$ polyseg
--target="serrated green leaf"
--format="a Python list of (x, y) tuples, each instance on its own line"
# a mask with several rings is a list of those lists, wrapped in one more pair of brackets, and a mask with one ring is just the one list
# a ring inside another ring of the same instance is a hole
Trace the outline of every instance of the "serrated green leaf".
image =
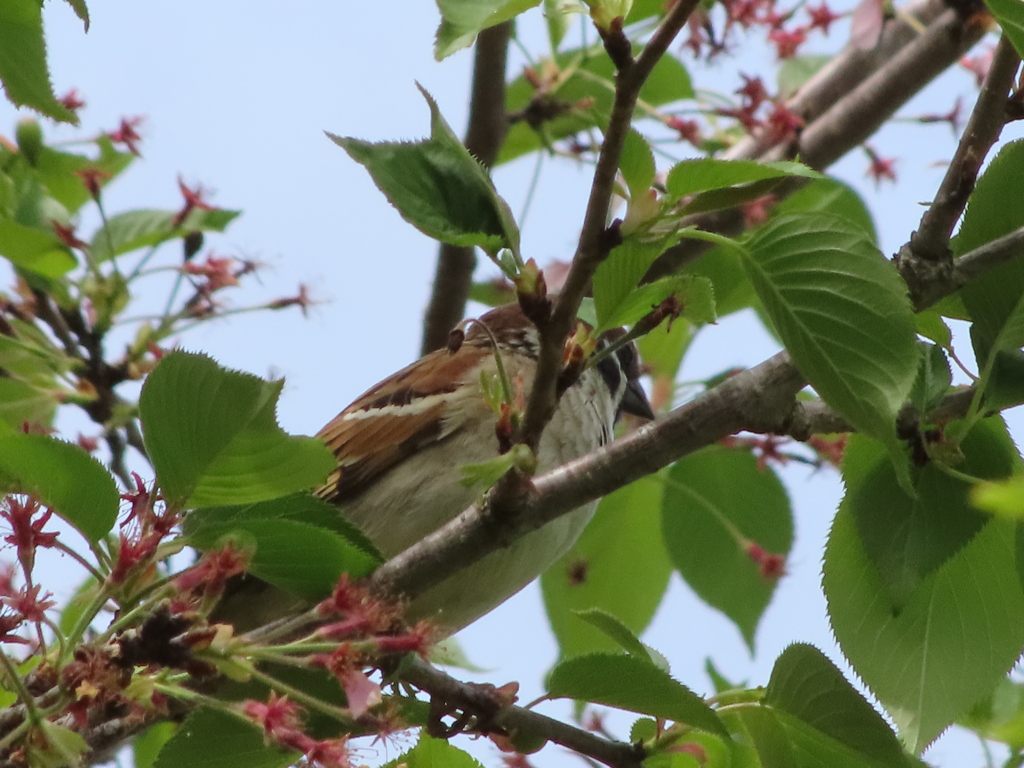
[(1024, 645), (1024, 597), (1017, 572), (1013, 522), (1002, 520), (990, 521), (968, 544), (920, 583), (899, 614), (893, 615), (885, 586), (863, 548), (852, 511), (844, 501), (835, 519), (825, 553), (823, 584), (835, 637), (856, 671), (895, 720), (908, 747), (918, 754), (976, 700), (992, 692), (1019, 656)]
[(757, 625), (775, 590), (776, 580), (764, 578), (736, 535), (756, 544), (769, 553), (787, 556), (792, 546), (793, 538), (792, 514), (786, 491), (772, 470), (759, 468), (755, 457), (748, 451), (712, 446), (684, 458), (670, 468), (666, 477), (662, 513), (662, 528), (665, 544), (674, 565), (686, 581), (705, 602), (721, 611), (735, 623), (752, 652)]
[(0, 218), (0, 255), (18, 267), (51, 278), (61, 277), (77, 265), (77, 261), (68, 249), (54, 234), (4, 218)]
[(46, 57), (46, 49), (43, 32), (41, 5), (37, 0), (5, 0), (0, 6), (0, 79), (9, 100), (17, 106), (27, 106), (59, 121), (77, 123), (77, 118), (74, 112), (61, 105), (53, 93)]
[(1017, 56), (1024, 56), (1024, 5), (1018, 0), (984, 0), (990, 11), (1002, 28), (1003, 32), (1013, 45), (1017, 52)]
[(195, 507), (245, 504), (283, 496), (318, 485), (336, 466), (336, 459), (318, 439), (287, 436), (276, 423), (275, 407), (283, 382), (266, 382), (254, 376), (221, 368), (207, 356), (174, 351), (163, 358), (144, 383), (139, 403), (146, 445), (162, 491), (170, 503), (182, 503), (187, 499)]
[(435, 37), (434, 53), (436, 60), (440, 61), (459, 50), (472, 45), (479, 32), (506, 21), (539, 4), (542, 0), (436, 0), (442, 19)]
[(294, 762), (300, 755), (296, 752), (286, 752), (266, 744), (260, 729), (224, 712), (205, 708), (196, 710), (179, 726), (177, 731), (163, 746), (153, 764), (153, 768), (284, 768)]
[(918, 334), (934, 342), (944, 349), (950, 349), (952, 342), (952, 333), (941, 314), (934, 309), (928, 309), (915, 314), (915, 324)]
[(917, 408), (922, 417), (939, 403), (948, 391), (952, 381), (952, 374), (945, 352), (942, 347), (933, 344), (919, 343), (921, 351), (918, 373), (910, 394), (910, 400)]
[(105, 261), (115, 256), (141, 248), (158, 245), (193, 231), (212, 231), (221, 232), (242, 212), (224, 209), (207, 210), (194, 208), (182, 222), (176, 222), (178, 211), (151, 209), (140, 209), (123, 212), (110, 217), (106, 227), (98, 228), (89, 247), (94, 259), (99, 262)]
[(599, 630), (614, 641), (627, 653), (650, 663), (654, 663), (653, 659), (645, 646), (623, 622), (609, 612), (596, 608), (574, 611), (577, 617)]
[(877, 236), (872, 215), (861, 197), (854, 189), (843, 182), (830, 177), (824, 177), (810, 182), (781, 201), (774, 209), (776, 215), (803, 213), (829, 213), (846, 219), (861, 227), (873, 243), (877, 243)]
[(365, 167), (378, 187), (405, 220), (427, 235), (440, 241), (461, 246), (477, 246), (494, 255), (504, 247), (518, 253), (519, 232), (507, 203), (498, 195), (486, 170), (465, 148), (441, 115), (436, 104), (426, 91), (422, 91), (431, 111), (431, 137), (419, 142), (369, 142), (326, 134), (355, 160)]
[[(861, 436), (852, 434), (844, 452), (843, 473), (847, 491), (842, 506), (855, 518), (864, 550), (887, 588), (894, 611), (899, 611), (925, 578), (964, 547), (982, 528), (989, 518), (970, 507), (969, 496), (972, 486), (967, 480), (946, 473), (935, 460), (913, 471), (914, 498), (903, 490), (881, 446)], [(1016, 451), (1000, 419), (993, 418), (979, 423), (964, 439), (960, 446), (966, 459), (954, 469), (986, 480), (1008, 477), (1019, 464)]]
[(641, 480), (604, 497), (593, 519), (570, 550), (540, 577), (546, 611), (559, 646), (561, 658), (602, 650), (614, 650), (618, 646), (605, 635), (582, 621), (574, 612), (597, 608), (616, 616), (633, 634), (640, 635), (652, 619), (668, 584), (671, 568), (659, 535), (661, 487), (651, 480)]
[(728, 737), (728, 733), (719, 718), (702, 699), (661, 669), (648, 662), (629, 655), (594, 654), (569, 659), (558, 664), (549, 675), (548, 688), (550, 696), (592, 702), (684, 723), (706, 731)]
[[(1019, 192), (1020, 179), (1024, 176), (1024, 139), (1007, 143), (993, 159), (970, 196), (959, 233), (950, 244), (957, 257), (1007, 234), (1024, 225), (1024, 211), (1018, 206), (1004, 204), (1006, 200), (1013, 199)], [(973, 322), (971, 334), (977, 360), (982, 367), (988, 362), (994, 349), (998, 349), (997, 340), (1012, 315), (1018, 310), (1024, 290), (1024, 261), (1013, 259), (990, 270), (967, 285), (959, 293)]]
[(969, 713), (959, 720), (959, 724), (974, 731), (984, 738), (1002, 742), (1017, 750), (1024, 748), (1024, 686), (1013, 680), (1004, 678), (997, 686), (993, 693), (972, 707)]
[(653, 153), (646, 139), (635, 129), (630, 129), (625, 140), (619, 162), (619, 168), (629, 189), (631, 198), (635, 199), (647, 191), (654, 181), (656, 168)]
[(836, 666), (817, 649), (807, 644), (797, 643), (788, 646), (776, 660), (766, 692), (764, 703), (793, 716), (815, 729), (860, 753), (887, 765), (903, 765), (905, 754), (895, 734), (882, 717), (843, 676)]
[(883, 441), (898, 468), (904, 462), (896, 436), (894, 419), (908, 396), (917, 372), (917, 350), (913, 314), (903, 281), (893, 265), (886, 260), (859, 226), (829, 214), (784, 215), (768, 223), (750, 239), (744, 266), (773, 325), (799, 369), (826, 402), (860, 431)]
[(245, 505), (195, 509), (188, 514), (183, 524), (183, 532), (187, 535), (192, 535), (211, 525), (218, 526), (231, 523), (245, 524), (252, 521), (287, 520), (308, 524), (336, 533), (381, 562), (383, 558), (374, 545), (358, 528), (345, 517), (338, 507), (308, 493), (301, 493)]
[(761, 181), (784, 178), (788, 176), (798, 176), (815, 179), (823, 178), (820, 173), (802, 164), (790, 161), (763, 163), (746, 160), (721, 160), (709, 158), (700, 158), (679, 162), (669, 170), (666, 180), (666, 189), (669, 195), (677, 198), (713, 190), (718, 190)]
[(33, 494), (79, 531), (91, 542), (96, 542), (108, 533), (115, 521), (119, 502), (119, 493), (109, 472), (98, 462), (77, 446), (44, 435), (16, 433), (0, 434), (0, 474), (6, 479), (15, 481), (14, 487), (24, 492)]
[(240, 534), (244, 545), (254, 544), (255, 550), (247, 568), (249, 572), (275, 586), (310, 600), (322, 599), (329, 593), (343, 573), (356, 578), (367, 576), (379, 563), (379, 559), (361, 549), (341, 536), (327, 529), (289, 519), (249, 520), (205, 524), (190, 536), (190, 543), (203, 550), (220, 548), (226, 535)]
[[(548, 95), (566, 108), (558, 116), (545, 120), (538, 131), (523, 119), (510, 126), (496, 164), (506, 163), (523, 155), (546, 148), (552, 142), (605, 124), (613, 102), (615, 67), (601, 45), (559, 53), (555, 58), (556, 67), (572, 72)], [(644, 104), (655, 107), (690, 98), (694, 95), (689, 75), (682, 63), (675, 56), (663, 56), (658, 62), (642, 87), (639, 98)], [(536, 87), (521, 75), (511, 82), (506, 90), (506, 111), (510, 114), (519, 113), (528, 108), (536, 93)], [(636, 114), (638, 119), (650, 116), (639, 109)], [(538, 61), (537, 70), (543, 71), (546, 63)]]

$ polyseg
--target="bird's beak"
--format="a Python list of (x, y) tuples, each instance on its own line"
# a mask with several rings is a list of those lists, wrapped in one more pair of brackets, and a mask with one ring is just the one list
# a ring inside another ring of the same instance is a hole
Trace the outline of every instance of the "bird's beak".
[(644, 391), (638, 380), (630, 380), (627, 384), (625, 392), (620, 402), (619, 411), (643, 418), (649, 420), (655, 420), (655, 415)]

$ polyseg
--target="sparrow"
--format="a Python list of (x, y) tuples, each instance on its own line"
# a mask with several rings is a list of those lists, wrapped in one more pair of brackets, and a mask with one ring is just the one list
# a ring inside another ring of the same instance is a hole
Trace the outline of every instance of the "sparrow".
[[(339, 507), (339, 512), (361, 529), (385, 558), (396, 555), (457, 516), (479, 499), (481, 490), (461, 483), (461, 466), (498, 457), (501, 446), (496, 428), (498, 417), (485, 389), (498, 375), (499, 358), (507, 380), (521, 398), (530, 393), (537, 362), (539, 334), (516, 303), (492, 309), (460, 331), (461, 343), (432, 352), (369, 389), (317, 433), (338, 459), (338, 466), (316, 494)], [(426, 591), (406, 607), (407, 620), (429, 619), (446, 634), (457, 631), (496, 607), (531, 582), (570, 548), (596, 510), (592, 501), (536, 530)], [(536, 450), (537, 471), (542, 473), (592, 451), (611, 440), (616, 419), (624, 412), (652, 420), (654, 415), (639, 381), (640, 374), (636, 346), (629, 342), (588, 369), (563, 393), (555, 414), (543, 432)], [(622, 336), (621, 328), (599, 337), (598, 350)]]

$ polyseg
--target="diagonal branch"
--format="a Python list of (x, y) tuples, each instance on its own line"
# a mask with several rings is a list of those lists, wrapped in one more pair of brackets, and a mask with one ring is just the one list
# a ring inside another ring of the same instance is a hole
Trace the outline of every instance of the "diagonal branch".
[(949, 261), (951, 257), (948, 246), (953, 229), (966, 205), (986, 156), (998, 138), (1006, 121), (1007, 98), (1020, 62), (1020, 58), (1007, 37), (1003, 34), (995, 50), (991, 66), (983, 82), (979, 95), (952, 160), (932, 203), (923, 214), (919, 228), (910, 238), (909, 250), (914, 257), (934, 262)]
[(610, 740), (522, 707), (512, 706), (497, 708), (495, 700), (479, 687), (461, 682), (417, 658), (405, 660), (399, 671), (399, 677), (439, 699), (476, 713), (489, 713), (489, 725), (518, 734), (541, 738), (558, 744), (614, 768), (640, 768), (645, 754), (639, 746)]
[[(613, 246), (616, 233), (607, 228), (606, 223), (621, 152), (630, 128), (640, 90), (656, 64), (688, 19), (699, 0), (680, 0), (672, 8), (636, 60), (627, 59), (620, 64), (612, 110), (594, 172), (594, 176), (578, 246), (562, 289), (549, 318), (531, 318), (538, 326), (541, 340), (536, 374), (524, 417), (521, 438), (528, 445), (535, 446), (541, 432), (553, 414), (558, 401), (557, 382), (561, 368), (564, 342), (570, 331), (583, 297), (589, 288), (593, 274)], [(625, 39), (620, 29), (606, 34), (605, 41), (613, 60), (620, 60), (612, 52), (616, 44), (620, 45)]]
[[(908, 34), (902, 29), (903, 21), (891, 21), (880, 45), (887, 46), (888, 57), (881, 61), (874, 59), (866, 63), (855, 53), (846, 54), (847, 67), (855, 70), (863, 64), (866, 71), (852, 72), (845, 67), (830, 69), (811, 81), (787, 105), (808, 121), (794, 149), (781, 144), (766, 146), (752, 138), (745, 139), (722, 156), (727, 159), (779, 160), (791, 151), (805, 163), (821, 171), (864, 141), (925, 85), (959, 60), (961, 56), (983, 36), (985, 29), (979, 24), (966, 25), (956, 12), (949, 10), (936, 15), (924, 34)], [(646, 278), (651, 280), (676, 272), (706, 251), (710, 245), (697, 240), (685, 240), (660, 256)], [(689, 217), (682, 224), (724, 234), (736, 234), (743, 230), (742, 212), (734, 209)], [(847, 92), (837, 89), (854, 84), (854, 88)], [(934, 11), (930, 2), (924, 10)]]

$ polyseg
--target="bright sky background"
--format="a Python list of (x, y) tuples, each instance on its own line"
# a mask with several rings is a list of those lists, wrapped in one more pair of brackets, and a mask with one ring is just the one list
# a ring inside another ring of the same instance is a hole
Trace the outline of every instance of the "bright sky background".
[[(184, 0), (162, 4), (109, 0), (91, 3), (92, 27), (87, 36), (66, 3), (47, 3), (46, 18), (53, 75), (58, 96), (74, 86), (87, 103), (82, 119), (88, 131), (113, 130), (122, 116), (144, 115), (142, 161), (104, 194), (108, 213), (135, 207), (179, 207), (178, 177), (211, 191), (214, 204), (245, 211), (223, 238), (208, 238), (217, 253), (259, 260), (269, 266), (245, 301), (291, 295), (299, 282), (308, 283), (320, 303), (305, 321), (295, 310), (211, 324), (180, 339), (185, 348), (209, 352), (223, 364), (263, 375), (285, 375), (287, 382), (279, 407), (279, 421), (288, 432), (312, 434), (364, 389), (417, 357), (422, 316), (434, 267), (435, 245), (401, 220), (362, 170), (322, 134), (324, 130), (371, 140), (418, 138), (428, 133), (428, 113), (414, 80), (431, 92), (457, 133), (464, 128), (471, 58), (465, 51), (440, 64), (431, 56), (437, 9), (429, 2), (391, 4), (314, 2), (289, 5), (263, 0)], [(797, 540), (786, 577), (761, 625), (753, 660), (730, 622), (698, 601), (677, 579), (645, 640), (667, 655), (676, 676), (699, 693), (712, 690), (702, 668), (709, 654), (729, 678), (766, 685), (773, 660), (793, 640), (812, 642), (841, 664), (827, 625), (819, 582), (821, 551), (841, 488), (835, 473), (795, 467), (784, 470), (797, 514)], [(832, 171), (859, 189), (876, 216), (883, 252), (893, 254), (915, 226), (954, 148), (949, 127), (892, 123), (871, 141), (882, 157), (897, 156), (898, 184), (877, 188), (864, 175), (868, 160), (854, 151)], [(542, 677), (557, 653), (533, 586), (462, 634), (465, 649), (490, 682), (521, 681), (524, 702), (542, 693)], [(524, 232), (523, 252), (542, 263), (572, 255), (589, 181), (587, 166), (548, 162)], [(733, 366), (755, 364), (776, 350), (750, 317), (733, 317), (702, 333), (682, 375), (697, 380)], [(946, 112), (960, 93), (973, 105), (973, 76), (956, 70), (900, 112), (903, 116)], [(980, 752), (970, 736), (944, 737), (927, 757), (942, 766), (981, 764)], [(527, 159), (495, 173), (496, 185), (519, 215), (534, 163)], [(735, 60), (691, 68), (698, 87), (730, 91), (738, 86)], [(743, 44), (738, 68), (773, 81), (760, 31)], [(828, 40), (815, 36), (805, 52), (830, 52), (845, 42), (849, 24), (840, 23)], [(5, 101), (0, 104), (0, 133), (11, 137), (17, 113)], [(496, 750), (484, 741), (468, 747), (489, 765), (499, 765)], [(538, 766), (562, 764), (571, 759), (552, 748), (533, 760)], [(540, 33), (540, 16), (535, 10), (522, 29)], [(45, 125), (46, 136), (69, 137), (77, 133)], [(624, 737), (631, 717), (610, 721)], [(1005, 132), (1004, 139), (1022, 135), (1018, 126)], [(546, 711), (567, 714), (567, 707), (548, 706)], [(242, 293), (222, 296), (238, 303)]]

